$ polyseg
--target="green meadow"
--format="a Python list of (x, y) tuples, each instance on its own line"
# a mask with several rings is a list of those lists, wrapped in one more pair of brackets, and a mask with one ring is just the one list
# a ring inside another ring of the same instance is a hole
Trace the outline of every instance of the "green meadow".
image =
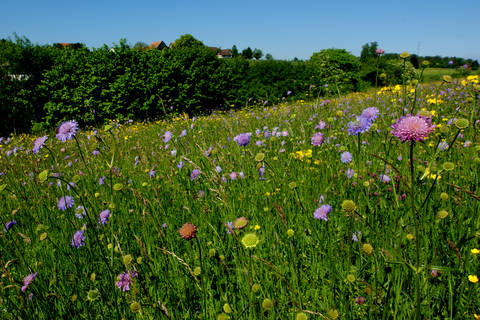
[[(275, 106), (252, 106), (236, 111), (217, 112), (193, 119), (182, 113), (156, 122), (114, 121), (100, 128), (82, 128), (69, 121), (41, 136), (17, 135), (0, 139), (0, 319), (416, 319), (476, 319), (480, 313), (480, 242), (480, 128), (478, 75), (458, 80), (447, 77), (436, 85), (394, 86), (367, 92), (304, 101), (287, 99)], [(414, 124), (401, 127), (402, 120), (417, 116)]]

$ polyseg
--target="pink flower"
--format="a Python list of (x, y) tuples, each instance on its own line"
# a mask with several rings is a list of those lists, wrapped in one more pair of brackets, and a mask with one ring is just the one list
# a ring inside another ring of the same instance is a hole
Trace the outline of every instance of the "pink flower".
[(392, 126), (393, 130), (391, 131), (392, 135), (397, 137), (403, 141), (410, 141), (414, 142), (419, 141), (423, 141), (427, 138), (428, 134), (434, 131), (435, 126), (431, 124), (431, 120), (424, 117), (418, 116), (407, 115), (406, 117), (402, 117)]
[(26, 291), (26, 290), (30, 284), (35, 278), (37, 276), (37, 272), (30, 274), (26, 276), (23, 280), (23, 284), (25, 284), (21, 287), (21, 291)]

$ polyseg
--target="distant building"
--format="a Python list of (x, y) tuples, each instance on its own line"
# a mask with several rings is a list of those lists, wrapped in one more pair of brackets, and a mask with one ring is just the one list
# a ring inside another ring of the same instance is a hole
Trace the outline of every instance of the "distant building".
[(217, 52), (217, 57), (220, 58), (232, 58), (232, 54), (231, 49), (224, 49)]
[(208, 47), (209, 49), (213, 51), (218, 58), (232, 58), (232, 54), (231, 49), (225, 49), (221, 50), (220, 48), (214, 47)]
[(165, 41), (157, 41), (153, 42), (146, 48), (151, 49), (155, 49), (162, 50), (168, 48), (168, 46), (163, 42)]

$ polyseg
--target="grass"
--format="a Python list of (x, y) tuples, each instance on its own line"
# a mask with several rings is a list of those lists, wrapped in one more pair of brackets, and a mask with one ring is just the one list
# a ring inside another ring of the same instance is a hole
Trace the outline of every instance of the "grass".
[[(401, 86), (312, 103), (290, 101), (272, 108), (252, 108), (191, 119), (185, 116), (152, 123), (113, 123), (97, 130), (79, 130), (72, 140), (58, 141), (53, 131), (37, 154), (31, 152), (34, 137), (24, 135), (3, 139), (0, 154), (1, 225), (17, 221), (1, 234), (0, 317), (4, 319), (103, 318), (112, 319), (395, 319), (414, 318), (418, 307), (422, 318), (474, 318), (480, 297), (478, 252), (480, 226), (478, 104), (474, 85), (478, 77), (464, 83), (446, 83), (403, 90)], [(391, 124), (408, 112), (428, 116), (437, 127), (423, 143), (415, 143), (412, 177), (409, 162), (410, 145), (391, 135)], [(379, 116), (363, 134), (350, 135), (346, 128), (366, 107), (377, 107)], [(74, 198), (72, 206), (61, 211), (58, 200), (67, 195)], [(234, 138), (242, 133), (251, 133), (247, 144), (240, 146)], [(315, 132), (323, 133), (323, 144), (314, 147), (311, 142)], [(351, 152), (353, 161), (341, 161), (341, 153)], [(110, 215), (102, 225), (99, 213), (109, 210)], [(74, 235), (83, 229), (84, 240), (75, 242)], [(36, 276), (30, 283), (25, 277), (36, 272)], [(324, 219), (315, 219), (315, 213), (323, 212)], [(467, 126), (455, 120), (468, 119)], [(188, 221), (196, 227), (184, 226)]]
[[(431, 82), (442, 81), (442, 77), (445, 75), (449, 75), (453, 77), (460, 77), (460, 75), (458, 69), (452, 68), (426, 68), (423, 74), (423, 78), (425, 82)], [(473, 75), (479, 75), (479, 70), (470, 72)]]

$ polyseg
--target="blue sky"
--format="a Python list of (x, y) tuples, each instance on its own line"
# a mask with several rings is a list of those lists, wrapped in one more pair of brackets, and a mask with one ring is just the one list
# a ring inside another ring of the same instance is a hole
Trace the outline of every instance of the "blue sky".
[(57, 42), (81, 42), (90, 47), (100, 47), (106, 44), (110, 46), (125, 37), (131, 46), (140, 41), (147, 43), (162, 40), (168, 44), (183, 34), (189, 33), (209, 46), (231, 48), (234, 43), (240, 51), (248, 46), (261, 49), (264, 53), (271, 53), (275, 59), (308, 59), (315, 52), (328, 48), (343, 48), (358, 56), (364, 43), (375, 41), (388, 53), (406, 51), (423, 55), (455, 56), (480, 60), (480, 43), (478, 33), (480, 0), (435, 1), (409, 0), (382, 1), (348, 0), (286, 1), (282, 0), (270, 1), (208, 1), (192, 0), (110, 1), (92, 0), (74, 1), (2, 0), (0, 14), (0, 38), (13, 37), (14, 32), (29, 39), (36, 44), (51, 44)]

